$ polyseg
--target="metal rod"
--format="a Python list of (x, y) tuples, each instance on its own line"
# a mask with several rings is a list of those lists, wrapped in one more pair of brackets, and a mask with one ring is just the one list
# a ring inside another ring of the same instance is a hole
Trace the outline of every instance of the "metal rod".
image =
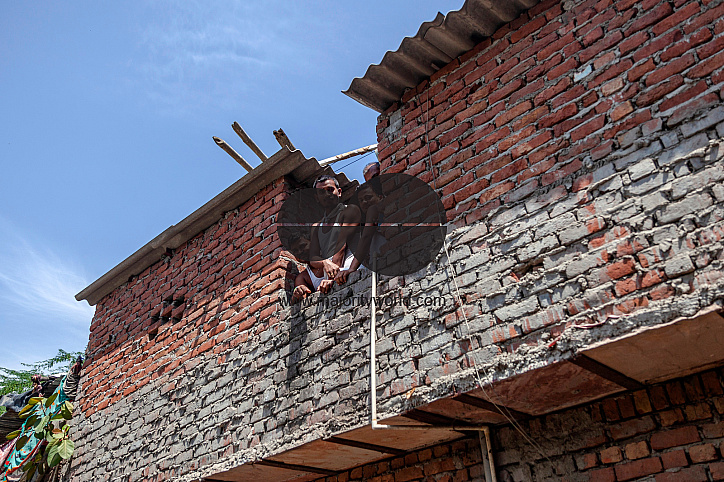
[(377, 148), (377, 144), (367, 146), (351, 151), (341, 154), (319, 161), (319, 165), (323, 167), (345, 159), (366, 153), (374, 150)]
[[(373, 269), (371, 280), (372, 285), (371, 292), (371, 321), (370, 344), (370, 380), (371, 402), (371, 424), (373, 429), (377, 428), (376, 391), (376, 347), (375, 343), (376, 335), (376, 307), (377, 285), (377, 274), (375, 269)], [(374, 259), (373, 261), (373, 266), (375, 266)]]
[(213, 137), (214, 142), (232, 157), (232, 158), (249, 172), (251, 172), (254, 168), (240, 155), (230, 146), (223, 140), (217, 137)]
[(259, 157), (262, 162), (267, 160), (268, 158), (254, 142), (246, 133), (238, 123), (239, 122), (234, 122), (232, 125), (233, 130), (237, 133), (244, 143)]

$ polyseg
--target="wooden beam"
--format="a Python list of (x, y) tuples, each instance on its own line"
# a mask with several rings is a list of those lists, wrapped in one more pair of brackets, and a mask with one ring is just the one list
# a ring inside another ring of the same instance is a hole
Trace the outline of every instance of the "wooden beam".
[(407, 453), (406, 451), (399, 449), (393, 448), (352, 440), (342, 438), (334, 436), (323, 440), (340, 445), (343, 445), (384, 453), (396, 455), (403, 455)]
[(238, 123), (239, 122), (234, 122), (232, 125), (233, 130), (237, 133), (244, 143), (259, 157), (262, 162), (267, 160), (268, 158), (254, 142), (246, 133)]
[(324, 167), (331, 164), (348, 158), (367, 153), (376, 149), (378, 144), (374, 144), (351, 151), (341, 154), (319, 161), (320, 166)]
[(249, 172), (253, 171), (253, 167), (240, 155), (230, 146), (223, 140), (217, 137), (213, 137), (214, 142), (232, 157), (232, 158)]
[(282, 129), (273, 131), (274, 136), (281, 147), (288, 147), (292, 151), (296, 150), (296, 149)]
[(495, 404), (489, 401), (466, 394), (462, 394), (452, 397), (452, 399), (461, 403), (490, 411), (495, 413), (504, 415), (506, 417), (511, 416), (517, 420), (525, 419), (531, 417), (528, 414), (511, 409), (499, 404)]
[(331, 470), (308, 466), (295, 464), (287, 464), (287, 463), (270, 460), (265, 459), (252, 464), (263, 465), (272, 467), (281, 468), (304, 472), (315, 473), (325, 475), (336, 475), (338, 472)]
[(404, 417), (434, 426), (444, 426), (448, 429), (451, 425), (462, 427), (469, 424), (466, 422), (453, 418), (417, 409), (414, 409), (403, 414)]
[(582, 354), (580, 354), (569, 360), (572, 363), (588, 371), (625, 388), (631, 390), (637, 390), (645, 387), (641, 382), (640, 382), (621, 373), (597, 361)]

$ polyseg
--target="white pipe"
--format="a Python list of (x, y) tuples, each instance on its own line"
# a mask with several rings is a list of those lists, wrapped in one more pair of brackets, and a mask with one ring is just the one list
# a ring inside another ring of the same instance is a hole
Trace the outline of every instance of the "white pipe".
[(319, 161), (319, 165), (323, 167), (348, 158), (367, 153), (376, 149), (378, 144), (373, 144), (368, 146), (367, 146), (328, 158)]
[[(376, 307), (377, 285), (377, 274), (375, 269), (372, 270), (371, 305), (371, 321), (370, 344), (370, 381), (371, 403), (371, 424), (373, 429), (377, 428), (376, 393), (376, 347), (375, 343), (376, 335)], [(373, 260), (373, 266), (376, 266)]]

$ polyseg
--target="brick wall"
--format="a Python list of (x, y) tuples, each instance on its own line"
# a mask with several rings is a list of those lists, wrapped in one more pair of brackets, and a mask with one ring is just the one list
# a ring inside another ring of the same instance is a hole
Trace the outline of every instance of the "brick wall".
[[(477, 386), (473, 364), (486, 367), (486, 381), (501, 380), (571, 357), (589, 345), (724, 304), (723, 251), (724, 217), (724, 108), (721, 104), (724, 26), (724, 2), (603, 2), (543, 2), (408, 93), (379, 120), (380, 154), (385, 171), (414, 174), (439, 189), (450, 220), (449, 252), (418, 273), (380, 280), (380, 292), (390, 299), (414, 299), (413, 304), (383, 303), (378, 316), (379, 414), (388, 417)], [(349, 302), (369, 294), (370, 278), (358, 274), (327, 298), (314, 295), (309, 306), (284, 307), (277, 298), (295, 264), (282, 255), (272, 218), (289, 187), (282, 179), (99, 302), (91, 329), (88, 364), (83, 376), (73, 480), (195, 480), (366, 424), (369, 416), (368, 305)], [(454, 269), (463, 304), (456, 306), (450, 266)]]
[[(635, 480), (694, 482), (724, 479), (724, 420), (724, 391), (722, 387), (722, 369), (675, 380), (558, 413), (522, 421), (520, 426), (539, 446), (526, 442), (518, 432), (509, 426), (492, 430), (493, 450), (498, 480), (502, 482), (556, 480), (572, 482), (609, 482)], [(484, 480), (481, 446), (477, 436), (469, 436), (456, 442), (437, 446), (354, 469), (336, 476), (319, 479), (328, 482), (341, 482), (364, 480), (372, 482), (451, 481)]]

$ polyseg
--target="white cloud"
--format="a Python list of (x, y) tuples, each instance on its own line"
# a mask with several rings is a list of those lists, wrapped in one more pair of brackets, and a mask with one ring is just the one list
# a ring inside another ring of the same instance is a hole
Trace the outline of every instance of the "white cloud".
[(301, 40), (295, 42), (288, 35), (294, 28), (288, 19), (293, 18), (298, 26), (305, 22), (289, 10), (298, 10), (291, 2), (259, 1), (195, 1), (162, 1), (154, 4), (148, 16), (149, 21), (140, 33), (139, 46), (143, 53), (140, 60), (135, 60), (131, 66), (139, 76), (138, 81), (149, 98), (165, 107), (185, 110), (196, 105), (227, 105), (262, 84), (261, 79), (278, 69), (286, 68), (303, 60)]
[(59, 322), (59, 326), (63, 326), (86, 332), (95, 310), (86, 303), (76, 302), (74, 295), (88, 284), (78, 268), (49, 249), (33, 246), (19, 234), (11, 230), (3, 222), (0, 228), (4, 242), (0, 246), (0, 304), (6, 313), (11, 312), (37, 315), (40, 319), (51, 316)]

